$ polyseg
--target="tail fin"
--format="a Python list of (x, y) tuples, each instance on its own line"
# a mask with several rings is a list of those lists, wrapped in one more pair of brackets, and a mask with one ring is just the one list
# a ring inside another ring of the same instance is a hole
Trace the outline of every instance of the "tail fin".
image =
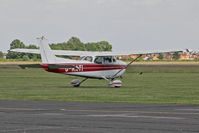
[(48, 44), (48, 40), (46, 39), (42, 36), (41, 38), (38, 38), (40, 50), (42, 62), (44, 64), (51, 64), (56, 63), (56, 57), (54, 53), (52, 51)]

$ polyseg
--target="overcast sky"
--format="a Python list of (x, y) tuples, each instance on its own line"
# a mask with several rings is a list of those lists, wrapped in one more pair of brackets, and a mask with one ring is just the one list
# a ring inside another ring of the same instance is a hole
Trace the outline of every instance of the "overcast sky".
[(113, 51), (129, 51), (132, 49), (168, 49), (172, 48), (181, 49), (188, 48), (195, 49), (199, 49), (199, 0), (0, 0), (0, 50), (7, 51), (12, 40), (19, 39), (26, 44), (37, 44), (36, 38), (45, 35), (48, 39), (50, 43), (54, 43), (67, 41), (70, 37), (74, 36), (79, 37), (82, 42), (95, 42), (104, 40), (110, 42), (113, 46)]

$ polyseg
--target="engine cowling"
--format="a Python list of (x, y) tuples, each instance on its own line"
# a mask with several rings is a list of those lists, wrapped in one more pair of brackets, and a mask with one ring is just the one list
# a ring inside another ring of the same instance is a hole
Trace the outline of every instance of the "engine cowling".
[(122, 81), (118, 80), (113, 80), (115, 81), (110, 81), (108, 85), (110, 86), (108, 87), (121, 87), (122, 85)]

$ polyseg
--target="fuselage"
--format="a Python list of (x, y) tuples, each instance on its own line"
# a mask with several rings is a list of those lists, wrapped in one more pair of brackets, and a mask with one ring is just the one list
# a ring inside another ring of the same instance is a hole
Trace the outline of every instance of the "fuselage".
[[(90, 61), (84, 60), (80, 59), (82, 60), (74, 60), (69, 63), (64, 63), (48, 64), (44, 64), (43, 63), (42, 68), (49, 72), (60, 73), (69, 75), (86, 77), (91, 78), (97, 78), (101, 79), (105, 78), (110, 79), (108, 78), (113, 78), (113, 76), (118, 77), (122, 76), (122, 75), (125, 71), (126, 63), (119, 60), (112, 61), (108, 62), (95, 63), (95, 60)], [(63, 66), (63, 65), (68, 66), (73, 66), (76, 68), (62, 68), (52, 69), (48, 66), (50, 65)], [(120, 72), (116, 75), (114, 75), (118, 72)]]

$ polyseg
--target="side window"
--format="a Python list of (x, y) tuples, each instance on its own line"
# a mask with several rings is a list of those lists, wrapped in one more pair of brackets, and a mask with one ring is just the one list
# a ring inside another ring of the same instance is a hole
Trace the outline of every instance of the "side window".
[(116, 62), (116, 58), (114, 56), (113, 58), (113, 62)]
[(98, 64), (102, 64), (103, 62), (103, 58), (101, 57), (96, 57), (94, 62)]
[(91, 62), (93, 61), (91, 60), (93, 60), (91, 56), (87, 56), (87, 58), (86, 56), (84, 60)]
[(101, 56), (97, 57), (96, 57), (94, 62), (98, 64), (111, 64), (112, 62), (116, 62), (116, 59), (111, 56), (107, 56), (99, 57)]
[(79, 60), (84, 60), (85, 56), (81, 56)]
[(104, 64), (107, 64), (112, 63), (112, 57), (104, 57)]

